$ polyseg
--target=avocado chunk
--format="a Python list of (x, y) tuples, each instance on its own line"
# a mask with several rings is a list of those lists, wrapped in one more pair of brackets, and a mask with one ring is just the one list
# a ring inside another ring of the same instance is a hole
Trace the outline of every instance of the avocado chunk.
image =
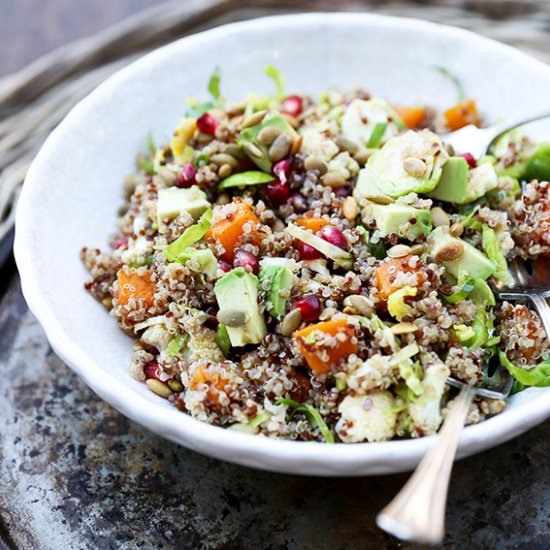
[(428, 129), (417, 132), (410, 130), (404, 134), (390, 139), (377, 151), (370, 157), (365, 167), (360, 171), (354, 192), (354, 196), (358, 200), (377, 195), (387, 195), (394, 198), (413, 192), (420, 193), (426, 193), (433, 190), (439, 182), (443, 166), (449, 157), (439, 137)]
[(285, 264), (286, 258), (266, 258), (262, 263), (259, 274), (260, 286), (266, 290), (265, 296), (267, 312), (275, 318), (276, 317), (285, 313), (287, 301), (294, 282), (294, 278), (292, 272)]
[[(425, 257), (430, 256), (438, 263), (442, 264), (450, 274), (460, 280), (464, 277), (470, 277), (474, 279), (480, 279), (484, 280), (495, 273), (496, 269), (495, 264), (485, 255), (473, 246), (459, 238), (454, 237), (449, 234), (448, 229), (440, 226), (435, 229), (428, 237), (428, 246), (424, 255)], [(452, 260), (443, 259), (448, 256), (447, 251), (454, 249), (453, 257), (458, 250), (458, 255)]]
[(267, 333), (266, 325), (258, 304), (258, 278), (254, 275), (245, 271), (241, 266), (232, 270), (222, 277), (215, 285), (214, 290), (219, 307), (218, 320), (226, 326), (232, 347), (240, 347), (249, 344), (259, 344)]
[(468, 163), (463, 157), (451, 157), (443, 166), (441, 176), (436, 188), (427, 194), (428, 197), (442, 201), (460, 204), (465, 204), (468, 185)]
[(210, 206), (206, 194), (197, 186), (193, 186), (189, 188), (178, 188), (174, 187), (158, 190), (157, 219), (159, 226), (165, 218), (176, 218), (180, 213), (187, 211), (196, 221)]
[[(270, 145), (268, 140), (262, 139), (260, 142), (259, 135), (263, 129), (269, 127), (275, 128), (280, 131), (278, 135), (284, 134), (287, 135), (292, 143), (298, 138), (298, 134), (283, 115), (276, 114), (265, 118), (260, 123), (242, 130), (239, 137), (238, 143), (248, 157), (264, 172), (271, 173), (272, 163), (269, 158), (269, 151)], [(262, 153), (258, 155), (253, 154), (254, 149)], [(250, 143), (250, 147), (246, 146)]]
[(417, 209), (409, 206), (396, 203), (384, 205), (368, 202), (364, 208), (362, 217), (364, 222), (369, 225), (369, 221), (374, 219), (376, 223), (376, 227), (383, 237), (390, 235), (392, 233), (409, 240), (415, 240), (421, 235), (427, 236), (432, 231), (432, 216), (429, 210)]
[(199, 249), (188, 247), (179, 254), (177, 258), (178, 262), (186, 264), (193, 271), (204, 274), (210, 279), (214, 279), (217, 274), (217, 269), (218, 263), (216, 258), (210, 249)]

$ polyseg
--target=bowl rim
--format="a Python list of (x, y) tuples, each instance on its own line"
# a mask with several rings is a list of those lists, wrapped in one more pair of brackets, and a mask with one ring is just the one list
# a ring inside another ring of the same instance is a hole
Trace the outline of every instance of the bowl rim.
[[(307, 474), (311, 465), (313, 475), (369, 475), (369, 465), (376, 473), (384, 463), (382, 470), (397, 472), (413, 467), (431, 445), (434, 437), (381, 442), (330, 445), (325, 443), (294, 441), (257, 436), (220, 428), (196, 419), (174, 408), (166, 408), (158, 402), (136, 392), (105, 370), (97, 369), (92, 358), (83, 353), (57, 318), (41, 290), (39, 273), (24, 250), (33, 221), (33, 191), (39, 184), (42, 164), (47, 162), (53, 152), (63, 147), (63, 134), (97, 106), (107, 100), (111, 90), (123, 84), (128, 77), (158, 63), (172, 51), (187, 44), (204, 42), (254, 28), (255, 32), (281, 27), (323, 24), (342, 26), (348, 23), (380, 24), (404, 30), (414, 29), (464, 40), (484, 49), (497, 50), (529, 66), (530, 70), (550, 78), (550, 66), (508, 46), (463, 29), (416, 19), (357, 12), (332, 13), (322, 12), (264, 17), (232, 23), (185, 37), (154, 50), (115, 73), (75, 105), (48, 137), (29, 168), (17, 208), (14, 253), (21, 280), (22, 291), (30, 309), (42, 326), (47, 338), (57, 355), (90, 386), (93, 391), (123, 414), (158, 434), (192, 449), (233, 462), (275, 471), (294, 471)], [(550, 416), (550, 390), (538, 390), (532, 399), (521, 404), (521, 414), (499, 415), (464, 429), (459, 442), (458, 457), (466, 456), (508, 440)], [(386, 467), (396, 459), (399, 463)], [(291, 468), (284, 462), (290, 460)]]

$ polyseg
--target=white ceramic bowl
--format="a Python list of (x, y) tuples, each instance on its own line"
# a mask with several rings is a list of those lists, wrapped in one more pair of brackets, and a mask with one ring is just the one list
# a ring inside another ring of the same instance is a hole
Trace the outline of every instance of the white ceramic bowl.
[[(432, 441), (428, 439), (347, 445), (273, 440), (222, 429), (196, 421), (158, 397), (128, 375), (132, 341), (121, 332), (102, 307), (82, 289), (87, 275), (78, 258), (82, 245), (106, 247), (107, 236), (115, 230), (115, 212), (121, 203), (122, 179), (133, 170), (136, 151), (143, 150), (148, 130), (152, 130), (157, 140), (167, 139), (184, 111), (187, 97), (206, 98), (206, 82), (215, 65), (222, 68), (222, 88), (227, 97), (238, 98), (250, 91), (271, 92), (272, 84), (262, 72), (269, 62), (282, 69), (288, 92), (319, 92), (332, 86), (345, 87), (360, 84), (378, 95), (403, 103), (419, 101), (444, 108), (455, 101), (455, 90), (432, 67), (442, 64), (460, 77), (469, 96), (475, 97), (490, 121), (548, 108), (550, 68), (508, 47), (461, 30), (414, 20), (349, 13), (269, 17), (229, 25), (182, 39), (152, 53), (116, 74), (78, 104), (47, 140), (30, 169), (18, 206), (15, 251), (25, 296), (30, 307), (40, 321), (54, 350), (97, 394), (127, 416), (168, 439), (205, 454), (253, 467), (297, 474), (346, 476), (396, 472), (413, 468)], [(505, 412), (485, 422), (465, 429), (461, 438), (458, 456), (470, 455), (515, 437), (550, 415), (550, 391), (531, 388), (514, 397)]]

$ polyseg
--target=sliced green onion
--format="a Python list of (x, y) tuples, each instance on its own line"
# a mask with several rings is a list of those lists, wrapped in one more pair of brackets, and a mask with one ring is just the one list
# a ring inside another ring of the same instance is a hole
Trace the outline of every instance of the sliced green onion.
[(258, 171), (249, 171), (245, 172), (237, 173), (226, 178), (218, 185), (218, 189), (225, 189), (234, 187), (238, 187), (254, 185), (259, 185), (271, 182), (276, 179), (273, 175)]
[(367, 143), (367, 148), (373, 148), (377, 147), (380, 143), (386, 131), (388, 124), (384, 122), (380, 123), (377, 123), (375, 126)]
[(177, 356), (186, 344), (188, 339), (188, 334), (178, 334), (170, 341), (165, 351), (166, 355), (173, 356)]
[(317, 428), (327, 443), (334, 443), (334, 437), (319, 412), (313, 406), (306, 404), (301, 404), (294, 400), (287, 398), (279, 398), (274, 401), (278, 404), (283, 404), (292, 407), (295, 411), (305, 415), (310, 425), (313, 429)]
[(141, 157), (139, 161), (139, 166), (140, 168), (148, 173), (153, 176), (156, 175), (156, 171), (154, 168), (153, 164), (147, 159), (143, 157)]
[(147, 144), (148, 148), (152, 155), (153, 154), (154, 154), (156, 150), (156, 147), (153, 136), (152, 131), (149, 131), (147, 135)]
[(276, 97), (279, 99), (283, 99), (285, 94), (284, 93), (284, 85), (281, 73), (274, 65), (270, 64), (265, 69), (265, 73), (268, 77), (272, 78), (275, 83), (277, 92), (276, 93)]
[(455, 87), (458, 95), (458, 103), (463, 102), (465, 98), (465, 94), (464, 89), (460, 80), (447, 68), (442, 66), (437, 65), (433, 67), (433, 68), (445, 77), (450, 80)]
[(199, 117), (209, 110), (215, 108), (216, 104), (211, 101), (202, 103), (193, 105), (194, 106), (189, 107), (185, 114), (185, 116), (193, 118), (197, 118)]
[(192, 225), (185, 230), (182, 235), (164, 249), (163, 253), (167, 260), (171, 262), (175, 262), (181, 253), (192, 244), (201, 240), (210, 228), (210, 222), (212, 215), (211, 209), (208, 209), (202, 216), (197, 224)]

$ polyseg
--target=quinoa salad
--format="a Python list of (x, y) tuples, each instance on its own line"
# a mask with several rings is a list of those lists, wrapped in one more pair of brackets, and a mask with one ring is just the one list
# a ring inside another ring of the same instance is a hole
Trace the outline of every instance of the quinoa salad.
[[(532, 141), (516, 131), (502, 137), (482, 160), (464, 151), (454, 151), (440, 136), (469, 124), (484, 125), (475, 100), (462, 97), (441, 112), (429, 106), (390, 102), (361, 89), (328, 91), (317, 96), (286, 94), (278, 69), (269, 65), (265, 73), (274, 80), (274, 93), (266, 97), (252, 93), (239, 101), (225, 100), (220, 90), (220, 73), (217, 68), (208, 84), (210, 101), (182, 100), (182, 120), (160, 146), (148, 135), (148, 151), (137, 156), (137, 170), (124, 181), (124, 197), (108, 252), (83, 247), (80, 256), (91, 277), (84, 286), (134, 340), (130, 369), (132, 376), (191, 417), (222, 427), (275, 438), (336, 443), (371, 442), (426, 436), (437, 432), (458, 394), (448, 377), (476, 386), (502, 364), (515, 379), (513, 393), (530, 386), (550, 386), (549, 346), (540, 318), (529, 303), (508, 303), (495, 299), (492, 286), (511, 283), (507, 260), (542, 261), (550, 252), (550, 145)], [(475, 398), (466, 421), (474, 424), (505, 409), (506, 401)]]

